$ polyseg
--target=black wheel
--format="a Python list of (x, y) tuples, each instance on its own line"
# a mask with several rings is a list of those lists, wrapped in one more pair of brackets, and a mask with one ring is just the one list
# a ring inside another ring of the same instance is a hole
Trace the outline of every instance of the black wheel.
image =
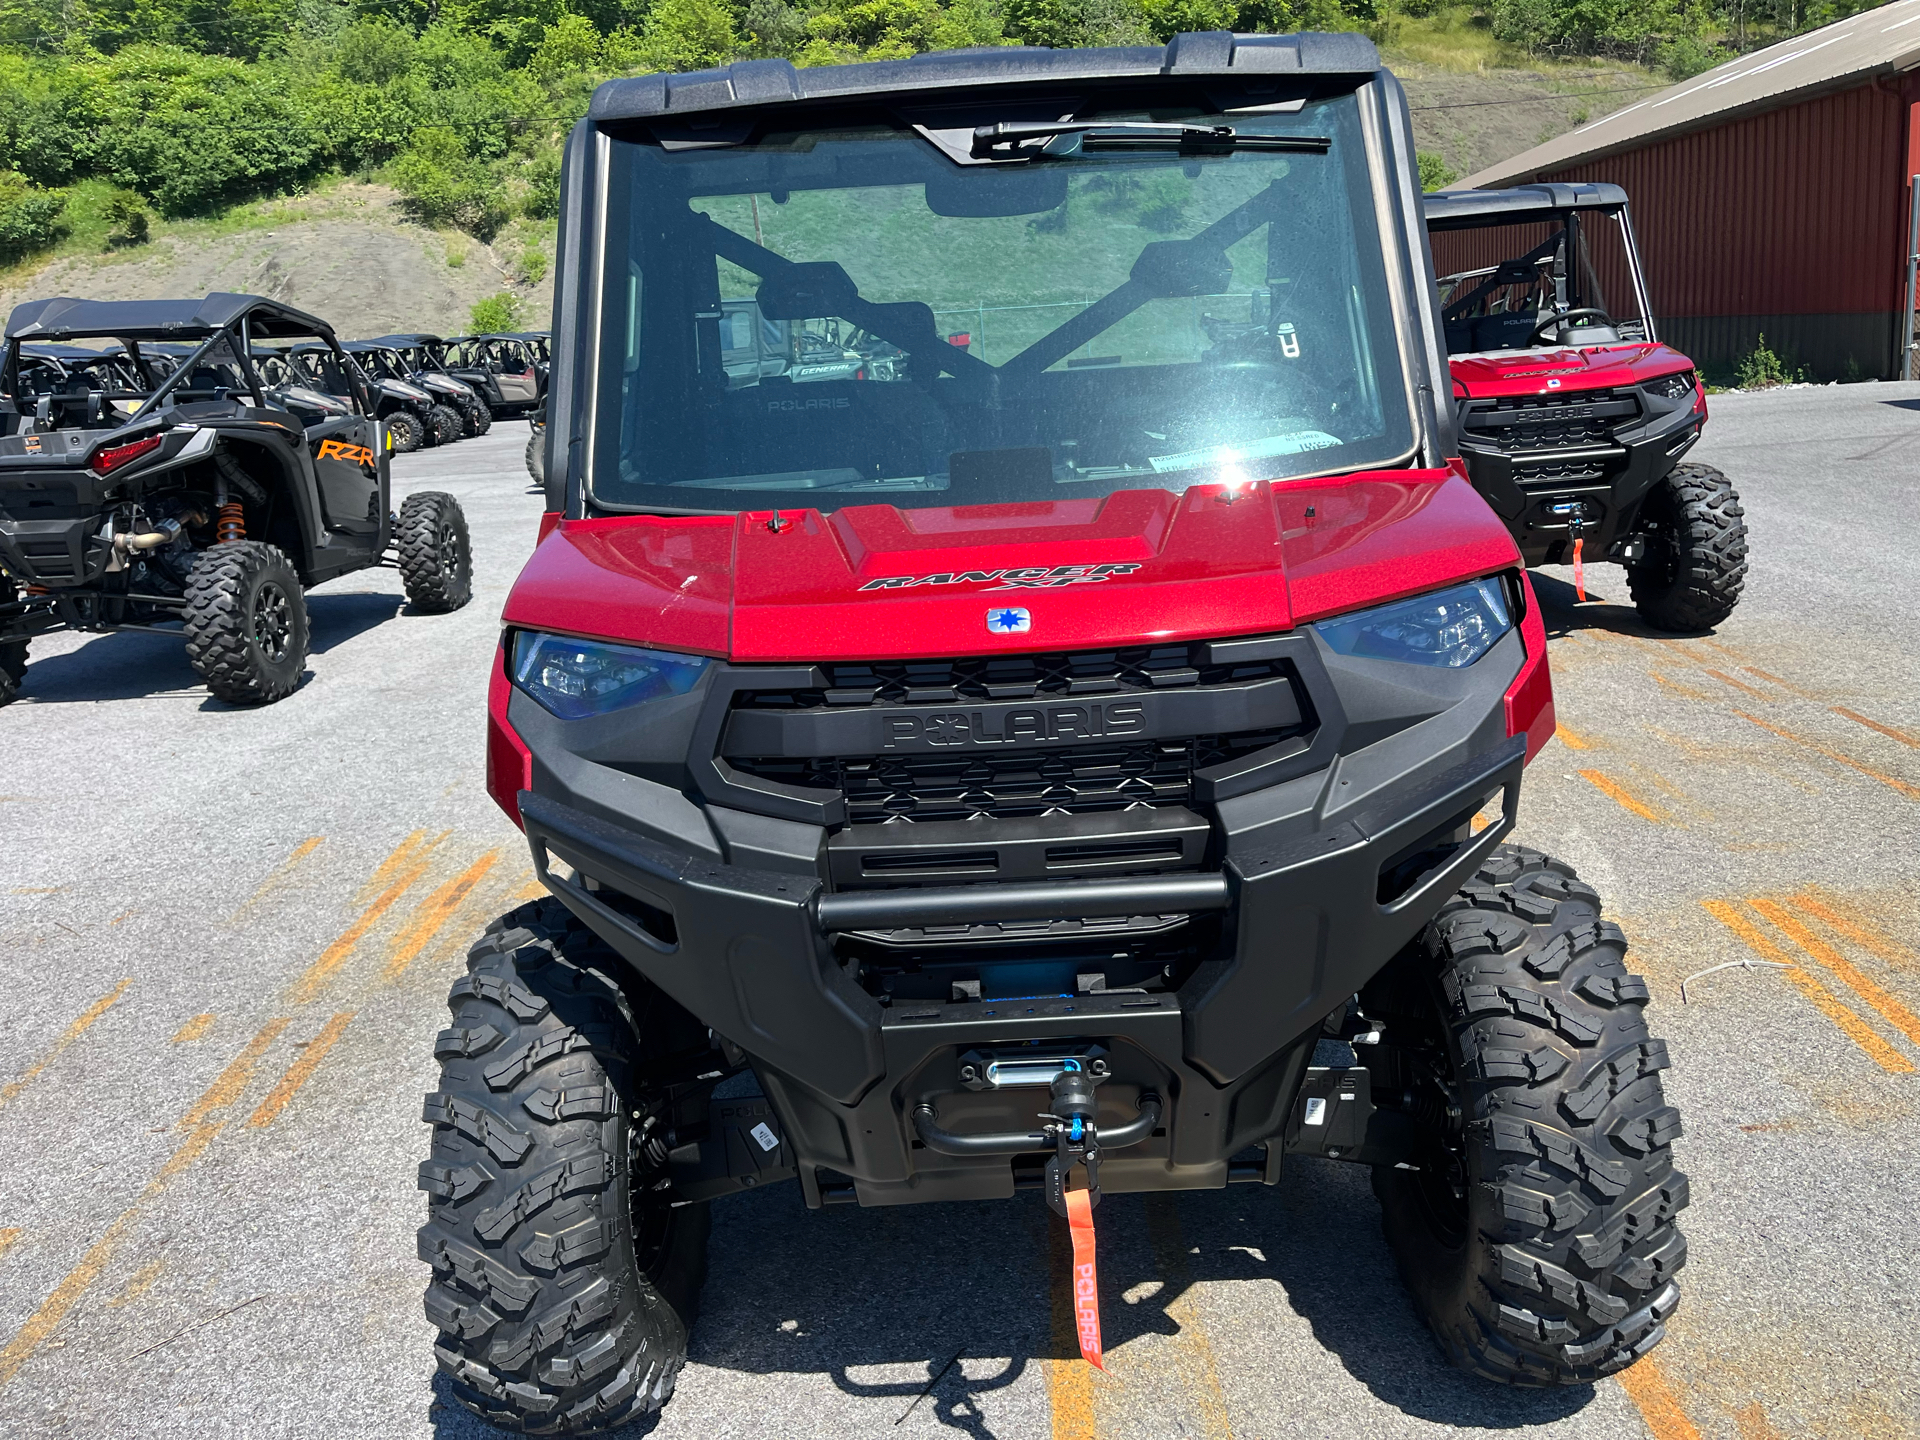
[(535, 428), (529, 440), (526, 449), (526, 463), (528, 471), (536, 486), (544, 487), (546, 482), (546, 462), (544, 429)]
[(310, 634), (303, 589), (290, 561), (278, 548), (261, 542), (237, 541), (214, 546), (196, 555), (186, 588), (186, 649), (190, 661), (215, 695), (232, 704), (253, 705), (279, 700), (297, 688), (307, 660)]
[(403, 501), (396, 529), (396, 549), (405, 592), (410, 602), (424, 612), (441, 613), (458, 610), (472, 597), (472, 561), (468, 526), (458, 500), (447, 492), (417, 492)]
[[(0, 643), (0, 707), (16, 699), (27, 671), (28, 641), (21, 640)], [(18, 599), (18, 589), (11, 578), (0, 573), (0, 607)]]
[(426, 1315), (441, 1331), (434, 1350), (460, 1402), (496, 1426), (534, 1433), (584, 1433), (650, 1414), (668, 1398), (685, 1359), (688, 1326), (704, 1273), (709, 1217), (705, 1204), (671, 1206), (664, 1185), (665, 1144), (653, 1132), (669, 1114), (665, 1093), (648, 1090), (638, 1074), (649, 997), (622, 991), (622, 963), (555, 901), (540, 901), (505, 916), (475, 947), (449, 998), (454, 1024), (437, 1038), (441, 1086), (426, 1098), (424, 1119), (434, 1126), (432, 1158), (420, 1168), (420, 1186), (430, 1195), (430, 1221), (419, 1231), (419, 1254), (436, 1272), (426, 1294)]
[(477, 437), (486, 434), (491, 427), (492, 419), (491, 412), (483, 400), (475, 397), (463, 408), (462, 417), (464, 434), (469, 437)]
[(425, 424), (418, 415), (406, 410), (396, 410), (385, 418), (384, 423), (395, 453), (409, 453), (418, 449), (426, 442), (427, 432)]
[(461, 417), (452, 407), (437, 403), (431, 407), (426, 422), (431, 444), (438, 446), (452, 443), (463, 437), (464, 427)]
[(1703, 630), (1726, 620), (1738, 603), (1747, 569), (1747, 533), (1743, 508), (1729, 479), (1716, 468), (1698, 464), (1682, 464), (1650, 491), (1641, 507), (1639, 529), (1647, 544), (1646, 558), (1628, 569), (1629, 588), (1640, 615), (1656, 628), (1677, 631)]
[(1664, 1102), (1658, 1071), (1668, 1066), (1666, 1046), (1647, 1033), (1645, 982), (1625, 969), (1625, 938), (1570, 867), (1531, 850), (1509, 845), (1497, 850), (1421, 937), (1362, 993), (1366, 1013), (1385, 1022), (1374, 1093), (1395, 1095), (1420, 1123), (1425, 1148), (1418, 1170), (1375, 1168), (1387, 1239), (1418, 1308), (1454, 1365), (1491, 1380), (1525, 1386), (1586, 1383), (1623, 1369), (1659, 1342), (1680, 1295), (1673, 1278), (1687, 1252), (1673, 1218), (1688, 1202), (1687, 1180), (1672, 1168), (1671, 1143), (1680, 1133), (1679, 1113)]

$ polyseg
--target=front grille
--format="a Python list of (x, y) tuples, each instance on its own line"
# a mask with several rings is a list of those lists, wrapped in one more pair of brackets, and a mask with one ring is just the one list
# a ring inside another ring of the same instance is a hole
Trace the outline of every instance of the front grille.
[(1614, 429), (1636, 418), (1639, 405), (1631, 393), (1603, 390), (1549, 395), (1503, 397), (1471, 402), (1463, 422), (1476, 443), (1507, 454), (1610, 446), (1615, 443)]
[(734, 757), (733, 767), (778, 783), (844, 793), (849, 824), (859, 825), (901, 821), (945, 821), (981, 818), (1004, 819), (1123, 810), (1131, 806), (1191, 806), (1194, 772), (1282, 742), (1294, 731), (1276, 730), (985, 754), (864, 757)]
[(1209, 662), (1204, 643), (1089, 652), (1000, 656), (863, 664), (829, 664), (818, 667), (826, 674), (824, 687), (798, 690), (746, 690), (736, 695), (736, 706), (763, 709), (804, 709), (839, 706), (959, 704), (1059, 696), (1117, 695), (1269, 679), (1286, 672), (1285, 662), (1277, 659), (1222, 664)]

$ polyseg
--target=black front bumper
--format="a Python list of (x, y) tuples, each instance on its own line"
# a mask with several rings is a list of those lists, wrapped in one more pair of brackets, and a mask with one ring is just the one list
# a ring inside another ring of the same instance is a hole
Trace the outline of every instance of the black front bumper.
[[(1231, 1157), (1283, 1134), (1322, 1022), (1417, 933), (1514, 824), (1526, 737), (1495, 740), (1480, 726), (1466, 758), (1312, 830), (1268, 841), (1257, 826), (1231, 834), (1219, 870), (1128, 878), (829, 893), (817, 877), (734, 866), (659, 843), (553, 798), (523, 790), (518, 800), (539, 878), (583, 921), (659, 988), (747, 1055), (782, 1120), (810, 1205), (839, 1184), (868, 1204), (1010, 1196), (1023, 1172), (1021, 1157), (944, 1157), (915, 1138), (913, 1109), (931, 1102), (946, 1130), (964, 1133), (1028, 1128), (1047, 1098), (1044, 1088), (981, 1089), (962, 1079), (964, 1056), (1013, 1048), (1100, 1047), (1110, 1076), (1100, 1088), (1102, 1125), (1132, 1120), (1142, 1093), (1163, 1097), (1164, 1118), (1147, 1140), (1106, 1157), (1102, 1183), (1113, 1191), (1219, 1187), (1227, 1182)], [(1217, 913), (1223, 943), (1178, 989), (885, 1005), (856, 982), (833, 952), (833, 933), (936, 922)], [(1499, 816), (1475, 835), (1469, 821), (1491, 806)]]

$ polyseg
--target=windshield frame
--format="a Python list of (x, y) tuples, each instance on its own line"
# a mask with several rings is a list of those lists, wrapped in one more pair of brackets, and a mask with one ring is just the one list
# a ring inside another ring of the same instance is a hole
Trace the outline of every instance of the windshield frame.
[[(1336, 463), (1271, 478), (1277, 484), (1443, 463), (1444, 427), (1433, 403), (1438, 326), (1427, 311), (1419, 271), (1431, 272), (1416, 190), (1410, 190), (1386, 140), (1389, 129), (1406, 146), (1388, 112), (1401, 96), (1390, 76), (1377, 72), (1355, 77), (1305, 76), (1289, 82), (1288, 95), (1328, 100), (1353, 97), (1366, 180), (1364, 201), (1357, 184), (1352, 199), (1357, 211), (1370, 202), (1370, 218), (1379, 247), (1378, 271), (1384, 281), (1382, 338), (1391, 334), (1393, 359), (1378, 349), (1371, 382), (1383, 395), (1393, 387), (1386, 371), (1397, 362), (1400, 383), (1395, 394), (1405, 413), (1405, 447), (1388, 457)], [(624, 144), (655, 142), (650, 128), (642, 123), (582, 124), (591, 153), (581, 248), (586, 272), (570, 359), (583, 373), (563, 379), (554, 396), (575, 400), (577, 460), (565, 468), (568, 514), (711, 516), (756, 513), (769, 505), (709, 508), (622, 502), (596, 494), (595, 478), (602, 464), (603, 377), (617, 384), (605, 367), (606, 331), (616, 320), (606, 309), (608, 268), (627, 264), (627, 254), (613, 255), (609, 245), (621, 228), (612, 215), (613, 176)], [(753, 121), (787, 133), (841, 128), (835, 117), (852, 110), (912, 123), (903, 98), (868, 94), (828, 107), (775, 107), (747, 112)], [(1165, 80), (1135, 78), (1079, 88), (1081, 110), (1095, 113), (1162, 107), (1171, 100)], [(1273, 84), (1208, 80), (1206, 91), (1254, 106), (1273, 103)], [(782, 505), (826, 511), (890, 501), (882, 495), (822, 491), (814, 506)], [(1012, 90), (970, 106), (975, 111), (1032, 104)], [(1118, 484), (1106, 494), (1163, 487), (1143, 476), (1139, 485)], [(1217, 483), (1196, 470), (1188, 486)], [(729, 126), (740, 134), (734, 111)], [(1065, 497), (1033, 496), (1031, 502)]]

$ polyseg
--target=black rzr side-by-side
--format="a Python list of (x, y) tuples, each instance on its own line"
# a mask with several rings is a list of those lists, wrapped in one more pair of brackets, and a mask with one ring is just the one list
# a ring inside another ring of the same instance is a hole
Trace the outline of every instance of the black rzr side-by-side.
[(200, 300), (103, 302), (62, 298), (22, 304), (10, 316), (0, 374), (0, 704), (15, 698), (25, 678), (30, 639), (54, 631), (152, 630), (182, 636), (189, 658), (214, 694), (234, 704), (258, 704), (283, 699), (301, 683), (310, 642), (305, 590), (346, 573), (382, 564), (398, 565), (410, 601), (424, 612), (456, 609), (471, 596), (471, 553), (464, 519), (452, 495), (422, 491), (392, 510), (388, 452), (426, 422), (406, 397), (390, 395), (345, 355), (325, 321), (262, 297), (217, 293)]

